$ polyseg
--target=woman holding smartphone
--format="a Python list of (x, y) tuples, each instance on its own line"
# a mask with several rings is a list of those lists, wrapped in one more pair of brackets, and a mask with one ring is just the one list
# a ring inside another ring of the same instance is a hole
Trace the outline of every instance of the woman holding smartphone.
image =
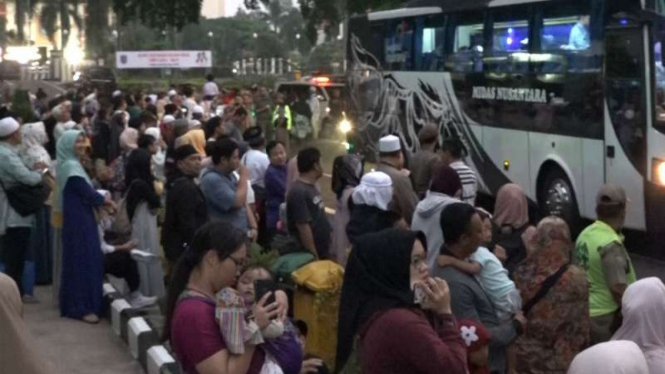
[[(215, 319), (215, 295), (224, 288), (235, 284), (247, 256), (246, 234), (226, 223), (216, 222), (203, 226), (196, 234), (190, 246), (180, 258), (174, 270), (169, 286), (165, 326), (163, 339), (170, 341), (174, 352), (185, 373), (190, 374), (257, 374), (261, 371), (265, 358), (264, 350), (254, 345), (246, 344), (243, 354), (230, 354)], [(268, 293), (254, 305), (253, 313), (260, 328), (266, 327), (271, 319), (283, 313), (285, 306), (278, 302), (267, 304), (266, 300), (272, 294)]]
[(360, 237), (352, 250), (347, 264), (340, 303), (336, 372), (344, 372), (346, 365), (359, 365), (364, 374), (385, 373), (432, 373), (467, 374), (465, 346), (451, 312), (450, 295), (446, 281), (436, 278), (430, 278), (426, 261), (426, 241), (423, 233), (399, 229), (388, 229)]

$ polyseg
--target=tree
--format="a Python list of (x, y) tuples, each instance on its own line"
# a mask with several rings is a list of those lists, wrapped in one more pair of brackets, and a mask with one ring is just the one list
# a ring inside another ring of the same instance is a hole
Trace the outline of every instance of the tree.
[(111, 1), (109, 0), (87, 0), (87, 9), (85, 21), (85, 31), (86, 35), (85, 44), (85, 48), (88, 52), (90, 56), (98, 57), (102, 56), (107, 52), (109, 43), (109, 32), (108, 17)]
[(79, 0), (44, 0), (44, 5), (41, 10), (40, 17), (40, 23), (44, 32), (52, 43), (55, 44), (55, 36), (57, 31), (61, 31), (62, 39), (62, 48), (67, 45), (71, 29), (71, 22), (72, 20), (79, 30), (83, 30), (83, 21), (81, 17), (78, 13)]
[(21, 43), (25, 41), (25, 27), (26, 19), (30, 19), (34, 14), (35, 10), (38, 0), (16, 0), (15, 7), (15, 22), (17, 29), (17, 39)]
[(189, 23), (198, 23), (201, 11), (202, 0), (113, 0), (113, 8), (123, 25), (132, 20), (138, 20), (142, 23), (154, 29), (163, 30), (167, 28), (174, 27), (179, 31)]

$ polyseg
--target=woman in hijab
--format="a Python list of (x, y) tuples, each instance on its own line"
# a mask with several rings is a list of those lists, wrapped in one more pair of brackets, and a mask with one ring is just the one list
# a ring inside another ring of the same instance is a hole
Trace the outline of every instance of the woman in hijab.
[(355, 187), (359, 185), (362, 174), (362, 163), (360, 159), (357, 155), (347, 154), (349, 155), (339, 156), (334, 160), (332, 178), (332, 190), (336, 193), (337, 199), (336, 211), (333, 224), (333, 232), (332, 255), (340, 265), (345, 266), (347, 259), (347, 252), (350, 246), (346, 231), (346, 227), (350, 219), (350, 202), (351, 195)]
[(126, 200), (126, 206), (128, 217), (131, 221), (133, 226), (132, 235), (133, 239), (138, 240), (138, 248), (156, 255), (160, 255), (159, 246), (159, 238), (157, 224), (157, 217), (156, 213), (161, 204), (160, 198), (154, 188), (155, 178), (152, 173), (151, 166), (152, 158), (149, 152), (144, 149), (136, 149), (130, 155), (128, 161), (125, 175), (127, 187)]
[(37, 122), (25, 124), (21, 127), (22, 137), (22, 146), (20, 150), (20, 154), (23, 161), (29, 168), (33, 168), (36, 163), (42, 163), (50, 166), (52, 162), (51, 158), (44, 146), (48, 143), (48, 138), (45, 127), (44, 122)]
[(346, 269), (340, 301), (336, 371), (360, 369), (364, 374), (387, 373), (440, 373), (443, 367), (448, 374), (467, 374), (466, 349), (451, 311), (449, 290), (446, 281), (430, 278), (426, 260), (426, 240), (422, 233), (399, 229), (389, 229), (376, 233), (368, 234), (358, 239), (351, 252)]
[(649, 370), (644, 356), (640, 349), (635, 343), (628, 341), (612, 341), (592, 346), (576, 356), (566, 374), (588, 374), (592, 373), (613, 374), (649, 374)]
[(564, 374), (575, 356), (590, 344), (589, 295), (588, 284), (585, 271), (578, 266), (570, 265), (571, 251), (573, 244), (568, 226), (560, 217), (548, 217), (539, 222), (533, 242), (535, 249), (517, 269), (514, 274), (514, 282), (522, 297), (525, 305), (529, 304), (544, 287), (545, 280), (561, 271), (560, 277), (531, 309), (526, 311), (527, 325), (525, 333), (518, 338), (513, 345), (515, 354), (515, 372), (519, 374), (541, 373)]
[(50, 372), (38, 353), (34, 349), (35, 344), (34, 340), (29, 333), (22, 317), (23, 311), (23, 306), (17, 285), (11, 278), (0, 272), (0, 367), (4, 373), (39, 374), (45, 374)]
[(152, 159), (154, 167), (155, 176), (159, 181), (165, 182), (164, 168), (166, 157), (166, 145), (163, 141), (161, 135), (161, 130), (157, 127), (151, 127), (145, 130), (145, 134), (153, 137), (158, 145), (157, 154), (152, 155)]
[(206, 153), (205, 149), (207, 144), (204, 130), (200, 129), (196, 129), (189, 131), (179, 139), (178, 144), (175, 146), (177, 147), (181, 145), (189, 144), (193, 146), (204, 159), (206, 157)]
[(507, 259), (504, 265), (511, 275), (515, 269), (526, 257), (526, 244), (529, 238), (533, 233), (535, 229), (530, 223), (529, 218), (527, 197), (522, 188), (516, 184), (506, 184), (498, 192), (495, 204), (494, 215), (494, 223), (498, 232), (493, 236), (499, 246), (503, 247), (506, 251)]
[(636, 343), (642, 351), (646, 359), (650, 374), (665, 374), (665, 286), (659, 278), (652, 277), (637, 281), (628, 287), (622, 298), (622, 307), (623, 321), (622, 325), (611, 340), (627, 340)]
[(94, 208), (106, 205), (112, 209), (114, 205), (109, 197), (105, 198), (94, 189), (91, 182), (80, 161), (86, 156), (87, 142), (81, 130), (67, 130), (57, 142), (57, 191), (55, 203), (57, 209), (63, 215), (62, 242), (63, 253), (62, 260), (62, 276), (60, 290), (60, 308), (62, 316), (82, 320), (88, 323), (98, 323), (102, 307), (103, 261), (100, 241)]
[(115, 197), (118, 197), (124, 193), (128, 187), (128, 184), (126, 180), (125, 172), (130, 154), (138, 147), (139, 132), (135, 129), (131, 128), (125, 128), (123, 132), (120, 134), (119, 143), (121, 152), (119, 156), (112, 162), (111, 167), (113, 171), (113, 180), (111, 184), (111, 189), (114, 193)]
[[(34, 233), (30, 249), (31, 257), (34, 261), (34, 269), (35, 277), (34, 281), (38, 284), (51, 284), (52, 280), (52, 272), (53, 260), (51, 246), (51, 230), (50, 219), (51, 215), (50, 202), (46, 202), (42, 211), (36, 213), (35, 218)], [(22, 145), (20, 151), (20, 155), (23, 163), (33, 170), (38, 163), (51, 166), (52, 160), (44, 145), (48, 143), (48, 138), (45, 127), (43, 122), (25, 124), (21, 127), (22, 135)], [(53, 182), (53, 178), (47, 178), (46, 183)], [(28, 290), (29, 286), (26, 290), (26, 294), (31, 294)], [(54, 183), (49, 186), (54, 187)], [(53, 170), (51, 173), (55, 174)]]
[(370, 172), (363, 176), (360, 183), (354, 190), (352, 194), (353, 207), (349, 222), (346, 227), (346, 233), (351, 244), (354, 244), (356, 239), (360, 236), (365, 234), (379, 231), (397, 226), (402, 218), (399, 215), (391, 211), (388, 207), (393, 197), (392, 180), (388, 175), (382, 172)]
[(417, 205), (413, 218), (412, 225), (413, 230), (425, 232), (428, 242), (428, 256), (427, 263), (431, 270), (435, 268), (439, 250), (443, 244), (444, 240), (440, 224), (440, 219), (441, 213), (445, 208), (451, 204), (461, 202), (462, 186), (460, 178), (457, 172), (448, 166), (442, 165), (435, 172), (432, 178), (431, 185), (427, 193), (426, 198)]

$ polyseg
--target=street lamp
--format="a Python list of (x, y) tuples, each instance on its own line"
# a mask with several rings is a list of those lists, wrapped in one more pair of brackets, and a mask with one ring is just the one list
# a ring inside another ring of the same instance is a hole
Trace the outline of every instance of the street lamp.
[(253, 38), (256, 39), (258, 38), (258, 35), (255, 31), (253, 34)]
[(299, 40), (301, 39), (301, 34), (299, 33), (298, 32), (295, 36), (296, 39)]

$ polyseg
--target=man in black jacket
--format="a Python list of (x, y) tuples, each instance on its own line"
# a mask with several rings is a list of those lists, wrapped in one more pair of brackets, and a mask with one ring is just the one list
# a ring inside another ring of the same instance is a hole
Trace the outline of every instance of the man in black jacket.
[(171, 266), (175, 264), (193, 238), (196, 231), (207, 222), (208, 218), (207, 208), (204, 196), (194, 180), (199, 175), (201, 168), (201, 157), (192, 145), (184, 145), (177, 148), (174, 153), (174, 158), (176, 162), (176, 169), (169, 178), (167, 185), (167, 192), (165, 220), (162, 229), (162, 243), (166, 257)]

